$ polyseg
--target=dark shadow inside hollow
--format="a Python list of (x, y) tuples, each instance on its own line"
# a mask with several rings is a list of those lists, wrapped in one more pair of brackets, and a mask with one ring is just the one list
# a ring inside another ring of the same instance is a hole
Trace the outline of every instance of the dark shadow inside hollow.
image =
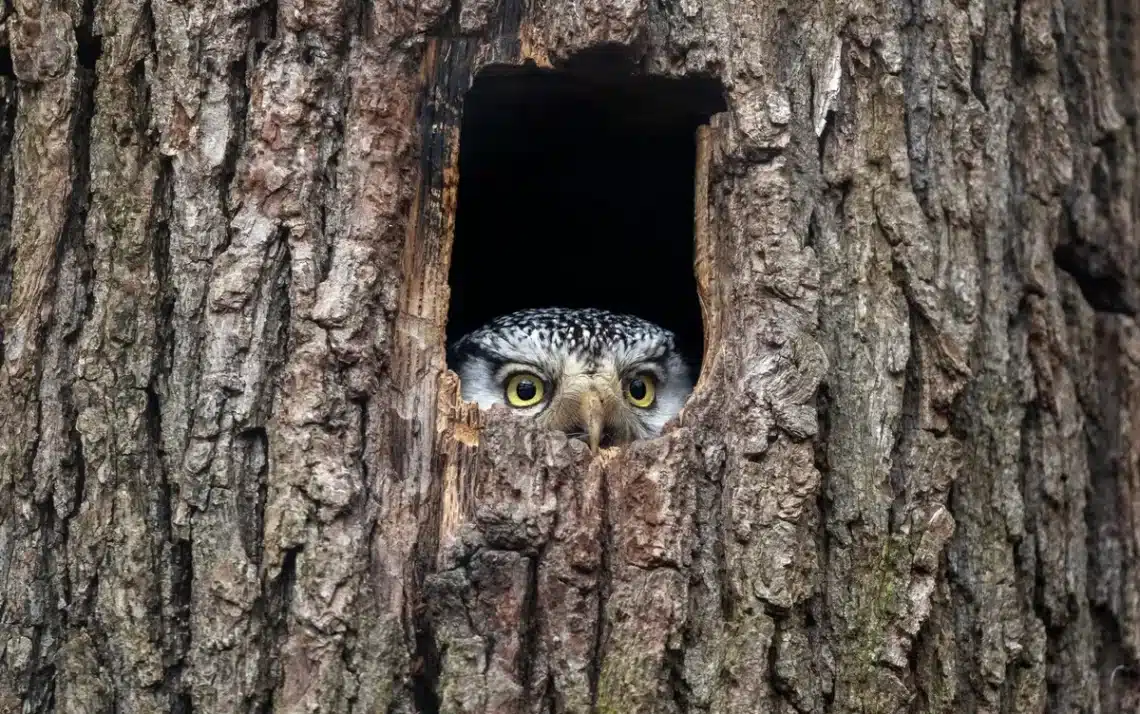
[(598, 307), (637, 315), (674, 331), (684, 354), (698, 371), (702, 349), (702, 323), (694, 270), (694, 179), (697, 127), (725, 108), (721, 83), (704, 78), (672, 78), (600, 71), (563, 71), (501, 65), (480, 71), (465, 99), (460, 141), (458, 204), (450, 278), (451, 295), (447, 333), (449, 343), (500, 314), (531, 307)]

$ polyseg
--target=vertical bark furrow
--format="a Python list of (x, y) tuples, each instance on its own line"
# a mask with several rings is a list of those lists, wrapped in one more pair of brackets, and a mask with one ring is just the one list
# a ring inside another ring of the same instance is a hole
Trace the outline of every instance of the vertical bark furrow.
[[(11, 299), (15, 253), (13, 242), (14, 179), (13, 146), (19, 103), (19, 90), (12, 64), (12, 54), (5, 37), (0, 48), (0, 305), (8, 305)], [(4, 328), (0, 325), (0, 366), (4, 365), (6, 352), (4, 348)]]
[[(172, 533), (177, 542), (188, 543), (181, 560), (192, 565), (193, 580), (188, 591), (186, 657), (182, 677), (185, 694), (196, 710), (237, 711), (273, 686), (262, 679), (270, 666), (261, 659), (262, 628), (273, 626), (252, 616), (260, 589), (256, 569), (263, 557), (262, 522), (265, 445), (256, 435), (269, 418), (269, 382), (279, 361), (281, 271), (289, 269), (288, 250), (278, 232), (272, 231), (264, 254), (265, 268), (247, 276), (243, 291), (249, 301), (237, 320), (228, 320), (231, 304), (211, 293), (211, 274), (224, 273), (235, 238), (230, 234), (239, 148), (250, 144), (243, 125), (259, 68), (245, 63), (258, 44), (246, 15), (233, 27), (213, 14), (222, 8), (187, 8), (155, 2), (152, 7), (156, 38), (151, 101), (155, 108), (155, 125), (163, 152), (171, 156), (170, 169), (169, 266), (174, 279), (168, 299), (169, 375), (164, 383), (165, 448), (172, 470)], [(248, 350), (253, 369), (246, 371), (228, 348), (238, 345), (238, 353)], [(190, 135), (188, 116), (201, 128)]]
[[(278, 683), (272, 698), (275, 709), (303, 709), (321, 701), (349, 707), (359, 685), (347, 659), (354, 627), (350, 622), (360, 572), (352, 561), (361, 554), (364, 529), (356, 440), (355, 414), (325, 332), (315, 313), (322, 291), (343, 289), (336, 281), (321, 282), (326, 238), (313, 204), (321, 200), (321, 180), (341, 139), (324, 128), (336, 126), (346, 100), (337, 93), (343, 57), (340, 53), (340, 3), (328, 3), (304, 18), (287, 12), (281, 42), (265, 51), (252, 93), (247, 125), (250, 138), (239, 161), (234, 193), (239, 197), (233, 223), (236, 229), (230, 251), (235, 259), (222, 283), (230, 287), (262, 258), (265, 271), (258, 274), (250, 336), (261, 354), (246, 360), (255, 389), (236, 405), (243, 418), (268, 425), (269, 466), (261, 577), (275, 579), (292, 552), (292, 595), (283, 605), (285, 632)], [(278, 238), (267, 243), (238, 244), (241, 225)], [(267, 368), (281, 358), (280, 371)], [(351, 553), (339, 550), (352, 543)]]
[(65, 385), (74, 371), (74, 333), (81, 319), (87, 282), (81, 274), (86, 261), (82, 212), (86, 207), (88, 132), (91, 120), (93, 72), (76, 61), (75, 27), (83, 23), (89, 30), (92, 17), (71, 17), (56, 9), (6, 5), (8, 64), (5, 79), (5, 165), (3, 298), (0, 303), (4, 355), (0, 377), (0, 548), (3, 589), (0, 593), (0, 629), (5, 633), (0, 671), (0, 709), (48, 711), (55, 705), (55, 686), (66, 621), (56, 604), (66, 600), (68, 517), (74, 504), (77, 478), (71, 437), (74, 414)]
[[(825, 589), (835, 635), (835, 707), (843, 711), (892, 711), (906, 701), (910, 619), (922, 620), (923, 594), (914, 592), (912, 550), (926, 524), (920, 520), (918, 494), (899, 491), (891, 468), (902, 468), (911, 479), (917, 476), (907, 444), (929, 426), (930, 400), (937, 395), (929, 381), (939, 376), (929, 363), (921, 333), (922, 311), (931, 309), (931, 299), (919, 294), (918, 280), (933, 278), (930, 255), (916, 254), (914, 246), (922, 246), (925, 221), (914, 215), (917, 205), (910, 186), (897, 180), (907, 175), (905, 128), (901, 103), (905, 93), (897, 75), (897, 59), (886, 55), (894, 28), (869, 23), (850, 27), (839, 105), (821, 169), (831, 185), (848, 184), (837, 224), (826, 225), (819, 249), (825, 272), (821, 310), (831, 315), (821, 326), (830, 364), (840, 370), (829, 375), (829, 392), (833, 397), (830, 429), (827, 527), (831, 536)], [(862, 288), (849, 298), (837, 285), (852, 280)], [(848, 157), (865, 153), (869, 166), (852, 163)], [(920, 379), (926, 389), (916, 394)], [(932, 462), (935, 472), (946, 466)]]
[[(149, 445), (160, 495), (157, 521), (153, 526), (160, 535), (159, 575), (162, 598), (157, 637), (162, 641), (165, 676), (162, 688), (168, 698), (170, 711), (191, 714), (193, 704), (186, 676), (190, 643), (189, 621), (194, 579), (191, 543), (173, 526), (178, 500), (177, 481), (171, 474), (171, 455), (164, 452), (166, 430), (163, 426), (164, 406), (174, 354), (174, 336), (171, 322), (176, 294), (170, 247), (170, 229), (173, 195), (173, 167), (170, 159), (157, 155), (158, 142), (151, 129), (152, 109), (145, 57), (137, 57), (128, 76), (132, 92), (135, 141), (157, 160), (146, 233), (151, 239), (151, 272), (154, 282), (153, 310), (154, 342), (148, 383), (146, 421), (150, 428)], [(153, 50), (154, 24), (148, 5), (143, 5), (138, 30), (146, 35), (148, 52)]]
[(1092, 327), (1096, 342), (1092, 352), (1081, 364), (1080, 397), (1101, 406), (1091, 413), (1087, 437), (1090, 484), (1089, 504), (1085, 514), (1088, 529), (1090, 557), (1089, 596), (1095, 628), (1094, 639), (1102, 708), (1106, 711), (1128, 711), (1140, 705), (1140, 569), (1135, 561), (1140, 549), (1135, 505), (1140, 489), (1140, 475), (1136, 474), (1138, 445), (1134, 441), (1140, 374), (1136, 360), (1125, 355), (1136, 352), (1138, 333), (1133, 320), (1113, 315), (1097, 315)]
[[(159, 159), (147, 134), (150, 119), (140, 67), (149, 48), (149, 24), (140, 4), (96, 7), (101, 36), (79, 41), (102, 48), (91, 132), (91, 196), (85, 224), (96, 282), (89, 304), (90, 314), (79, 341), (81, 377), (74, 389), (86, 474), (85, 496), (72, 527), (73, 593), (89, 598), (91, 615), (67, 634), (81, 653), (90, 638), (103, 660), (95, 671), (84, 671), (85, 659), (76, 657), (62, 678), (79, 681), (96, 677), (105, 681), (107, 701), (140, 711), (170, 711), (183, 692), (177, 671), (184, 648), (184, 628), (187, 563), (181, 562), (170, 537), (170, 499), (161, 452), (161, 339), (159, 333), (162, 287), (159, 283), (164, 248), (155, 241), (164, 198), (159, 179)], [(71, 709), (85, 692), (68, 688), (63, 706)]]
[[(614, 577), (611, 551), (614, 546), (613, 526), (610, 508), (610, 486), (607, 472), (603, 472), (599, 483), (598, 497), (601, 514), (598, 531), (599, 547), (596, 580), (596, 611), (592, 617), (592, 631), (588, 669), (589, 701), (592, 713), (598, 711), (600, 690), (602, 685), (602, 669), (608, 642), (606, 604), (612, 594)], [(602, 711), (616, 706), (624, 693), (622, 689), (628, 682), (624, 680), (613, 686), (607, 694), (614, 700), (602, 702)]]

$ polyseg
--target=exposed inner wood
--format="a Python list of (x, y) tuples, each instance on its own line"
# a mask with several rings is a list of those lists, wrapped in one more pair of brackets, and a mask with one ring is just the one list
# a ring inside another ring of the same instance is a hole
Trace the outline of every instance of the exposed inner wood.
[(698, 296), (701, 304), (704, 340), (702, 364), (703, 368), (693, 391), (703, 390), (707, 380), (704, 375), (712, 372), (712, 365), (720, 337), (720, 297), (717, 291), (714, 234), (710, 223), (709, 204), (709, 174), (713, 144), (712, 125), (699, 126), (696, 133), (697, 142), (696, 151), (697, 158), (694, 176), (695, 209), (694, 222), (694, 268), (697, 279)]

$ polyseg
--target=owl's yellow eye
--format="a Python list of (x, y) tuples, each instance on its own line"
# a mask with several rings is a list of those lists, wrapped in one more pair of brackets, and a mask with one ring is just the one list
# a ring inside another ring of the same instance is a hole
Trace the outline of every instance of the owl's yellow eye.
[(626, 396), (630, 403), (639, 408), (648, 408), (653, 405), (655, 398), (655, 382), (652, 376), (648, 374), (640, 374), (629, 380), (626, 385)]
[(506, 397), (511, 406), (520, 408), (532, 406), (542, 401), (544, 394), (544, 384), (541, 378), (531, 373), (522, 372), (511, 375), (506, 385)]

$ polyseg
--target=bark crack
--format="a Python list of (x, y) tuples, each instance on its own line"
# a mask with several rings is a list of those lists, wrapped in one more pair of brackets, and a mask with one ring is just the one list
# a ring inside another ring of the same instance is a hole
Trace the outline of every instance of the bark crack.
[(418, 588), (414, 591), (405, 589), (404, 600), (408, 603), (414, 603), (411, 607), (413, 611), (409, 613), (412, 630), (413, 659), (411, 677), (411, 694), (417, 714), (440, 714), (440, 703), (438, 691), (441, 652), (436, 644), (434, 631), (426, 605), (418, 602), (418, 598), (423, 588)]
[(611, 552), (614, 540), (613, 527), (610, 510), (610, 488), (608, 471), (603, 470), (600, 480), (600, 542), (599, 569), (597, 583), (597, 609), (594, 628), (591, 659), (588, 675), (591, 712), (597, 712), (600, 679), (605, 651), (606, 621), (606, 608), (612, 588), (612, 571)]
[(528, 558), (527, 586), (522, 611), (522, 618), (517, 667), (523, 690), (522, 701), (532, 701), (534, 690), (533, 678), (538, 654), (541, 631), (541, 611), (539, 607), (539, 568), (545, 549), (545, 544), (534, 557)]
[[(86, 0), (75, 34), (78, 45), (74, 87), (70, 100), (70, 143), (70, 190), (62, 229), (56, 239), (48, 287), (43, 291), (45, 304), (52, 305), (34, 339), (39, 357), (34, 366), (34, 383), (42, 386), (49, 349), (59, 349), (59, 365), (68, 370), (74, 370), (74, 342), (90, 315), (93, 298), (92, 267), (85, 239), (90, 189), (91, 139), (98, 77), (94, 69), (101, 53), (101, 39), (91, 34), (94, 22), (94, 0)], [(30, 597), (71, 603), (73, 585), (64, 573), (71, 534), (70, 519), (78, 510), (86, 489), (86, 476), (70, 386), (65, 379), (59, 395), (64, 421), (62, 435), (71, 448), (60, 466), (76, 474), (65, 504), (55, 505), (63, 496), (64, 483), (52, 483), (52, 490), (36, 503), (38, 521), (37, 538), (41, 547), (39, 571), (42, 575)], [(73, 614), (62, 608), (57, 615), (44, 617), (33, 625), (32, 649), (28, 657), (29, 680), (25, 709), (29, 711), (53, 711), (56, 665), (65, 630), (72, 624)], [(63, 322), (60, 300), (61, 270), (68, 262), (69, 256), (74, 256), (76, 291), (84, 291), (84, 307), (74, 326)], [(37, 392), (29, 393), (27, 408), (34, 409), (34, 429), (26, 452), (25, 473), (35, 478), (37, 453), (44, 447), (44, 409)], [(0, 256), (0, 307), (7, 303), (11, 277), (7, 247)], [(0, 210), (6, 240), (11, 241), (10, 225), (11, 217), (10, 185), (3, 186), (3, 206)], [(11, 161), (10, 150), (11, 135), (5, 135), (4, 157), (5, 185)], [(18, 91), (12, 82), (13, 98), (6, 108), (14, 121)], [(47, 342), (54, 332), (61, 344), (54, 346)], [(3, 336), (0, 328), (0, 356)]]
[(254, 711), (273, 712), (275, 697), (283, 683), (284, 675), (280, 667), (280, 658), (276, 648), (286, 638), (289, 614), (296, 580), (297, 558), (304, 548), (297, 545), (284, 551), (279, 572), (275, 578), (268, 579), (264, 582), (261, 595), (254, 604), (253, 613), (264, 615), (259, 619), (267, 624), (262, 630), (258, 662), (260, 690), (251, 698)]
[(1073, 214), (1072, 206), (1066, 206), (1063, 239), (1054, 250), (1053, 256), (1056, 267), (1073, 278), (1087, 303), (1098, 312), (1124, 315), (1135, 318), (1138, 308), (1130, 298), (1128, 288), (1129, 278), (1124, 275), (1119, 263), (1097, 246), (1080, 240), (1080, 231)]
[[(12, 220), (14, 204), (14, 167), (11, 148), (15, 133), (15, 126), (18, 113), (19, 99), (10, 49), (6, 44), (0, 47), (0, 305), (7, 305), (11, 302), (13, 264), (15, 259), (15, 252), (12, 243)], [(5, 364), (4, 336), (4, 326), (0, 323), (0, 368)]]
[[(252, 80), (253, 68), (250, 63), (251, 58), (260, 58), (259, 40), (251, 37), (246, 55), (240, 56), (229, 64), (228, 71), (230, 112), (232, 129), (229, 133), (220, 168), (220, 174), (217, 185), (219, 205), (224, 219), (225, 239), (214, 249), (215, 256), (223, 254), (228, 248), (232, 240), (232, 221), (234, 217), (230, 197), (243, 147), (247, 145), (248, 134), (247, 123), (251, 97), (250, 84)], [(255, 22), (257, 28), (261, 28), (261, 23)]]

